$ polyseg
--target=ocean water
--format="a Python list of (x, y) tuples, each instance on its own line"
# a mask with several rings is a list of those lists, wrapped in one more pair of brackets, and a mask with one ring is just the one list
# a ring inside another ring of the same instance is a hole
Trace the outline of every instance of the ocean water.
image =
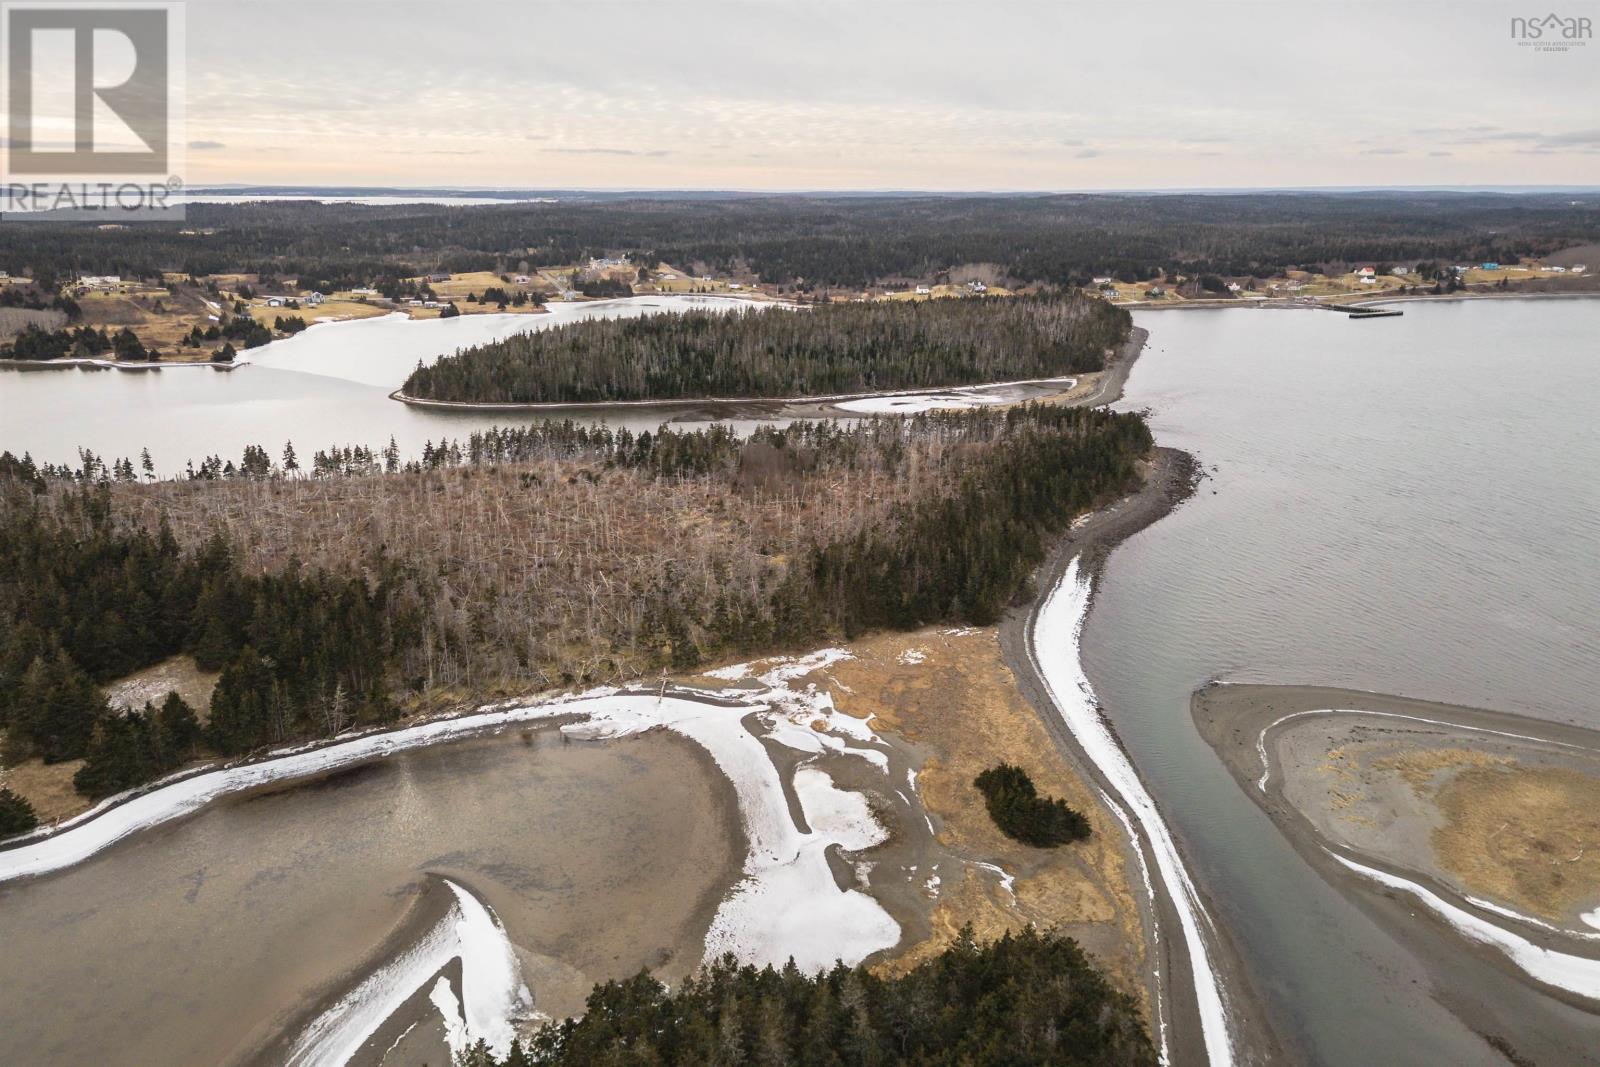
[(1330, 1064), (1505, 1062), (1439, 1004), (1432, 987), (1490, 1030), (1506, 1014), (1600, 1048), (1596, 1018), (1541, 997), (1490, 967), (1440, 978), (1305, 864), (1233, 781), (1191, 724), (1188, 697), (1209, 680), (1332, 685), (1465, 704), (1600, 727), (1600, 436), (1593, 416), (1600, 397), (1600, 301), (1508, 300), (1404, 305), (1405, 317), (1360, 322), (1320, 311), (1229, 310), (1137, 313), (1151, 335), (1120, 406), (1151, 411), (1157, 442), (1194, 452), (1209, 475), (1191, 501), (1119, 547), (1108, 561), (1083, 636), (1083, 660), (1097, 693), (1244, 957), (1247, 971), (1299, 1059)]

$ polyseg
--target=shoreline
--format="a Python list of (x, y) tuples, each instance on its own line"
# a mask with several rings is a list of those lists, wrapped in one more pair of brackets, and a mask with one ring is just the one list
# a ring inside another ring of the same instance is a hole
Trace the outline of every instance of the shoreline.
[[(1180, 915), (1170, 895), (1150, 877), (1157, 861), (1147, 831), (1128, 824), (1126, 815), (1113, 799), (1118, 792), (1063, 718), (1033, 651), (1035, 626), (1049, 596), (1061, 585), (1076, 562), (1092, 584), (1100, 577), (1105, 561), (1119, 544), (1170, 514), (1194, 494), (1205, 475), (1195, 455), (1159, 444), (1154, 450), (1144, 484), (1138, 490), (1086, 516), (1057, 539), (1045, 561), (1033, 572), (1034, 596), (1028, 604), (1011, 608), (999, 625), (1004, 660), (1065, 761), (1101, 794), (1101, 805), (1126, 824), (1128, 860), (1144, 872), (1147, 892), (1139, 898), (1148, 954), (1145, 979), (1156, 1016), (1148, 1020), (1153, 1039), (1166, 1046), (1174, 1064), (1205, 1063), (1209, 1058), (1198, 1008), (1191, 956), (1181, 937), (1162, 936), (1181, 927)], [(1207, 914), (1208, 948), (1218, 956), (1212, 966), (1225, 993), (1229, 1030), (1235, 1056), (1241, 1062), (1278, 1062), (1286, 1052), (1250, 987), (1240, 955), (1225, 932)], [(1149, 340), (1149, 330), (1135, 326), (1093, 393), (1076, 401), (1081, 405), (1110, 404), (1120, 400), (1135, 361)], [(1215, 913), (1202, 886), (1193, 888), (1206, 912)], [(1122, 747), (1112, 723), (1100, 713), (1113, 744)], [(1093, 596), (1084, 617), (1093, 616)]]
[[(1217, 683), (1198, 690), (1191, 698), (1191, 713), (1197, 729), (1244, 791), (1269, 817), (1300, 854), (1330, 883), (1351, 895), (1378, 893), (1373, 876), (1359, 874), (1349, 861), (1420, 888), (1547, 951), (1600, 961), (1600, 932), (1572, 924), (1564, 928), (1495, 901), (1422, 862), (1402, 862), (1329, 837), (1286, 791), (1288, 781), (1272, 737), (1290, 720), (1302, 723), (1313, 717), (1370, 717), (1378, 725), (1414, 723), (1408, 730), (1459, 746), (1465, 735), (1532, 752), (1537, 745), (1561, 749), (1590, 762), (1600, 761), (1600, 733), (1579, 727), (1484, 709), (1350, 689), (1315, 686)], [(1538, 980), (1499, 950), (1478, 953), (1506, 972), (1556, 998), (1590, 1010), (1600, 999), (1600, 987), (1586, 995)], [(1486, 946), (1445, 919), (1437, 908), (1423, 908), (1431, 926), (1464, 945), (1480, 950)]]
[[(844, 402), (917, 396), (961, 390), (978, 393), (1010, 388), (1061, 386), (1057, 393), (1042, 393), (1039, 399), (1069, 391), (1081, 380), (1082, 375), (1050, 378), (1036, 378), (987, 383), (928, 386), (886, 391), (832, 394), (796, 397), (754, 397), (736, 398), (718, 397), (569, 402), (493, 402), (449, 401), (412, 397), (397, 388), (388, 397), (408, 406), (428, 409), (462, 411), (549, 412), (602, 412), (622, 408), (647, 411), (657, 409), (663, 412), (693, 410), (701, 406), (763, 412), (781, 418), (786, 407), (815, 407), (822, 409)], [(874, 412), (837, 411), (840, 417), (870, 417)]]
[[(1069, 567), (1080, 558), (1084, 574), (1097, 579), (1105, 561), (1118, 544), (1171, 513), (1192, 495), (1203, 475), (1194, 456), (1177, 449), (1158, 447), (1143, 488), (1096, 512), (1063, 535), (1034, 575), (1039, 592), (1032, 604), (1010, 610), (999, 627), (1005, 659), (1063, 757), (1105, 796), (1118, 792), (1062, 718), (1032, 649), (1034, 627), (1047, 596), (1066, 578)], [(1145, 977), (1159, 1014), (1150, 1021), (1153, 1039), (1161, 1026), (1169, 1031), (1173, 1064), (1206, 1063), (1208, 1058), (1196, 1004), (1191, 959), (1182, 939), (1168, 934), (1180, 930), (1180, 916), (1168, 893), (1153, 890), (1140, 899), (1151, 962)], [(1236, 1055), (1240, 1062), (1278, 1062), (1285, 1052), (1251, 991), (1239, 957), (1220, 926), (1211, 922), (1209, 946), (1219, 957), (1213, 968), (1227, 993), (1228, 1017)], [(1157, 864), (1147, 834), (1138, 829), (1130, 833), (1130, 860), (1149, 873)], [(1120, 745), (1107, 721), (1113, 741)]]
[(1327, 310), (1340, 312), (1401, 302), (1464, 302), (1481, 300), (1600, 299), (1600, 290), (1589, 292), (1470, 292), (1465, 290), (1446, 294), (1418, 293), (1387, 295), (1379, 292), (1369, 295), (1351, 294), (1355, 299), (1340, 301), (1315, 300), (1307, 302), (1282, 299), (1196, 299), (1173, 303), (1141, 302), (1121, 302), (1113, 304), (1131, 312), (1158, 311), (1252, 309), (1257, 310)]

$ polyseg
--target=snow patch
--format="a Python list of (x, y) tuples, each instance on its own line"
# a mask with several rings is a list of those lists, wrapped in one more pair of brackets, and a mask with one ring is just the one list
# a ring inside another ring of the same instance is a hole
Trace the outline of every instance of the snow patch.
[(995, 875), (1002, 887), (1014, 902), (1016, 901), (1015, 884), (1015, 877), (998, 865), (981, 861), (969, 861), (975, 866)]
[(1546, 949), (1474, 914), (1451, 904), (1428, 889), (1387, 872), (1360, 864), (1330, 851), (1330, 855), (1346, 868), (1386, 887), (1408, 893), (1469, 939), (1497, 948), (1510, 958), (1515, 965), (1537, 981), (1589, 998), (1600, 999), (1600, 960)]
[(922, 663), (926, 660), (927, 650), (920, 648), (913, 648), (902, 651), (897, 658), (898, 662), (903, 665), (917, 665)]
[(752, 670), (750, 663), (740, 663), (703, 672), (703, 676), (726, 681), (736, 681), (748, 677)]
[[(455, 898), (449, 910), (431, 930), (310, 1023), (288, 1055), (287, 1067), (343, 1067), (401, 1006), (432, 977), (438, 976), (429, 997), (442, 1014), (452, 1054), (457, 1054), (482, 1039), (500, 1056), (508, 1054), (514, 1035), (512, 1020), (532, 1009), (532, 996), (521, 978), (519, 961), (501, 923), (489, 908), (455, 882), (443, 880)], [(462, 968), (462, 996), (459, 1001), (446, 978), (437, 973), (458, 957)]]
[(1092, 581), (1080, 573), (1081, 556), (1072, 560), (1059, 584), (1053, 589), (1035, 621), (1030, 652), (1065, 724), (1143, 829), (1154, 856), (1157, 871), (1178, 916), (1193, 972), (1193, 982), (1208, 1061), (1216, 1067), (1236, 1062), (1224, 995), (1214, 970), (1201, 925), (1209, 924), (1198, 892), (1182, 862), (1177, 846), (1155, 803), (1101, 715), (1092, 687), (1083, 670), (1080, 657), (1081, 630), (1089, 608)]

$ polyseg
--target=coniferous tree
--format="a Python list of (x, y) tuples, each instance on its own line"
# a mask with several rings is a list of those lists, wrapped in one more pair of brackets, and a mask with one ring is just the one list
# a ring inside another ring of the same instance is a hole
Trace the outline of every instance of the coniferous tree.
[(212, 695), (208, 739), (217, 750), (227, 755), (240, 754), (277, 739), (274, 734), (280, 696), (272, 671), (266, 661), (252, 648), (246, 646), (224, 670)]
[(30, 831), (38, 825), (38, 818), (32, 804), (25, 798), (8, 788), (0, 787), (0, 839)]

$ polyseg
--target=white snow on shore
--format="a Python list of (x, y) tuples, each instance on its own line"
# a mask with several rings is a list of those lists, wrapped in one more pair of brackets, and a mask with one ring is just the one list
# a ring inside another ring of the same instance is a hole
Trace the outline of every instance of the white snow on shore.
[[(706, 958), (730, 951), (747, 963), (781, 965), (792, 957), (803, 972), (825, 969), (840, 960), (853, 965), (873, 952), (893, 946), (900, 938), (899, 926), (873, 897), (857, 890), (839, 890), (827, 863), (826, 850), (835, 845), (854, 852), (882, 842), (887, 836), (861, 794), (837, 789), (829, 775), (815, 768), (800, 767), (795, 774), (794, 788), (810, 833), (796, 833), (793, 855), (746, 867), (746, 879), (719, 908), (707, 937)], [(781, 793), (771, 799), (782, 808), (781, 819), (793, 828)]]
[(1383, 886), (1408, 893), (1469, 939), (1495, 947), (1507, 955), (1516, 966), (1537, 981), (1592, 999), (1600, 1000), (1600, 960), (1546, 949), (1477, 915), (1451, 904), (1432, 891), (1398, 876), (1356, 862), (1330, 851), (1334, 859), (1350, 870)]
[(1600, 908), (1597, 908), (1592, 911), (1580, 914), (1580, 919), (1586, 924), (1600, 930)]
[(1020, 385), (1049, 384), (1063, 391), (1076, 387), (1077, 379), (1068, 377), (1030, 382), (1010, 382), (987, 386), (964, 387), (916, 393), (901, 392), (839, 401), (832, 405), (840, 410), (864, 414), (913, 414), (936, 410), (946, 410), (1003, 405), (1016, 402), (1018, 398), (1013, 387)]
[(843, 411), (866, 414), (914, 414), (937, 410), (952, 410), (983, 406), (996, 406), (1012, 402), (1009, 398), (998, 395), (989, 395), (968, 390), (953, 390), (943, 392), (872, 397), (837, 402), (834, 406)]
[(1014, 902), (1016, 901), (1015, 884), (1014, 876), (998, 865), (982, 861), (968, 861), (975, 866), (992, 874), (996, 877), (1002, 887)]
[[(444, 883), (456, 897), (448, 911), (426, 935), (371, 975), (310, 1023), (288, 1055), (287, 1067), (340, 1067), (349, 1062), (380, 1027), (432, 977), (439, 975), (429, 996), (443, 1017), (451, 1054), (459, 1054), (481, 1038), (500, 1056), (508, 1054), (514, 1035), (512, 1019), (531, 1011), (532, 997), (521, 976), (519, 961), (502, 925), (489, 908), (467, 891), (447, 878)], [(446, 978), (437, 972), (459, 957), (462, 969), (462, 995), (459, 1001)]]
[[(560, 717), (578, 718), (561, 729), (575, 740), (606, 740), (664, 727), (702, 746), (733, 785), (748, 845), (743, 879), (719, 906), (707, 938), (707, 959), (730, 951), (743, 962), (781, 964), (791, 957), (807, 971), (856, 962), (899, 942), (900, 926), (871, 895), (838, 888), (825, 855), (833, 845), (851, 853), (872, 847), (887, 837), (862, 794), (839, 789), (826, 771), (802, 764), (791, 782), (808, 830), (802, 831), (791, 814), (783, 779), (758, 734), (810, 753), (851, 756), (887, 771), (888, 758), (869, 721), (844, 714), (814, 685), (795, 690), (788, 683), (849, 655), (833, 648), (780, 664), (759, 679), (769, 687), (731, 705), (695, 695), (595, 691), (522, 706), (497, 705), (473, 714), (283, 753), (259, 762), (200, 771), (100, 805), (60, 831), (0, 852), (0, 881), (57, 871), (86, 859), (129, 835), (191, 814), (226, 794), (325, 773), (368, 760), (478, 732)], [(448, 920), (372, 975), (305, 1032), (292, 1063), (342, 1064), (400, 1005), (453, 958), (461, 957), (465, 969), (460, 1006), (447, 983), (430, 994), (445, 1016), (452, 1045), (485, 1039), (502, 1053), (509, 1047), (511, 1019), (525, 996), (513, 950), (497, 920), (471, 894), (451, 883), (458, 899)]]
[[(1092, 582), (1080, 574), (1081, 557), (1074, 559), (1038, 614), (1033, 631), (1031, 653), (1064, 722), (1142, 829), (1154, 856), (1157, 872), (1178, 916), (1193, 975), (1193, 983), (1208, 1062), (1215, 1067), (1236, 1062), (1224, 996), (1201, 927), (1210, 924), (1198, 892), (1184, 866), (1174, 840), (1150, 794), (1100, 714), (1093, 690), (1080, 661), (1081, 630), (1089, 608)], [(1162, 1056), (1166, 1059), (1165, 1029), (1163, 1025)]]

